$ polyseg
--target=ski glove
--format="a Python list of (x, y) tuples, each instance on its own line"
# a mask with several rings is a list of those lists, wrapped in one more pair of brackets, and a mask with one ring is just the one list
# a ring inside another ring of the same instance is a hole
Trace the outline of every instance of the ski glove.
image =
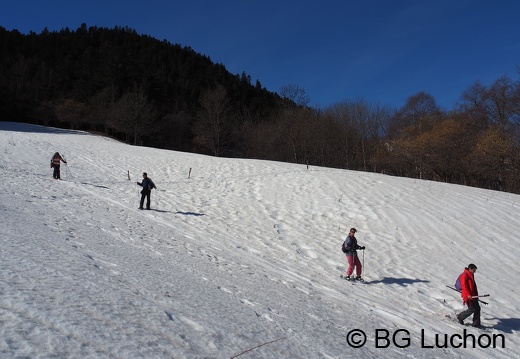
[(361, 246), (363, 247), (359, 247), (359, 249), (364, 250), (365, 250), (365, 246)]

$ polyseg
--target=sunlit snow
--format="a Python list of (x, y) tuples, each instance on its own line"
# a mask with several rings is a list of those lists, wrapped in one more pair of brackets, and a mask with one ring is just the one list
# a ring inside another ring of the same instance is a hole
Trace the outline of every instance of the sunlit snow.
[[(0, 211), (0, 358), (429, 358), (520, 358), (519, 245), (520, 195), (370, 173), (257, 160), (229, 159), (132, 146), (89, 133), (0, 121), (1, 192)], [(482, 324), (489, 328), (485, 330), (462, 326), (450, 318), (463, 309), (459, 294), (447, 288), (470, 262), (479, 266), (475, 277), (481, 294), (490, 294), (482, 308)], [(346, 269), (346, 260), (340, 248), (349, 228), (356, 227), (359, 244), (367, 247), (362, 256), (366, 284), (349, 283), (338, 278)], [(152, 211), (139, 210), (141, 172), (147, 172), (159, 189), (152, 191)], [(53, 180), (49, 159), (58, 150), (69, 163), (61, 166), (61, 181)], [(368, 338), (361, 349), (348, 345), (363, 340), (362, 333)], [(462, 334), (466, 334), (465, 348), (460, 347)]]

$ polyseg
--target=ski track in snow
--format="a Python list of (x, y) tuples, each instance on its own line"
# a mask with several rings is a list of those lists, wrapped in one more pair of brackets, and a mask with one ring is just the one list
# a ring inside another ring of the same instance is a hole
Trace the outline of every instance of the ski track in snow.
[[(520, 356), (517, 276), (499, 282), (505, 272), (516, 273), (520, 196), (452, 185), (358, 172), (263, 161), (218, 158), (125, 145), (106, 138), (79, 132), (0, 122), (2, 187), (0, 257), (0, 357), (165, 358), (226, 358), (275, 339), (284, 338), (257, 348), (239, 358), (319, 358), (400, 357), (507, 358)], [(470, 261), (478, 264), (477, 281), (480, 291), (493, 293), (489, 307), (483, 306), (482, 321), (506, 337), (507, 348), (467, 349), (421, 349), (418, 337), (423, 328), (429, 335), (460, 333), (462, 327), (445, 317), (462, 310), (459, 295), (446, 288)], [(367, 284), (350, 284), (337, 277), (347, 269), (340, 247), (350, 226), (358, 228), (358, 242), (367, 247), (363, 257)], [(378, 329), (410, 331), (413, 340), (409, 348), (375, 348), (373, 334)], [(138, 211), (140, 174), (145, 170), (159, 188), (152, 192), (152, 211)], [(356, 327), (368, 334), (368, 344), (360, 350), (348, 347), (345, 336)], [(58, 150), (69, 162), (62, 166), (62, 181), (53, 180), (48, 160)]]

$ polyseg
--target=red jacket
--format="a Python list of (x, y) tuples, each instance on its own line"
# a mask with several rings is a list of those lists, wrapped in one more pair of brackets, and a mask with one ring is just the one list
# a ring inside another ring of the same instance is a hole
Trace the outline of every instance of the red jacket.
[(478, 292), (476, 283), (474, 279), (474, 276), (466, 267), (464, 271), (460, 277), (461, 291), (461, 295), (464, 303), (468, 303), (471, 299), (472, 296), (478, 296)]

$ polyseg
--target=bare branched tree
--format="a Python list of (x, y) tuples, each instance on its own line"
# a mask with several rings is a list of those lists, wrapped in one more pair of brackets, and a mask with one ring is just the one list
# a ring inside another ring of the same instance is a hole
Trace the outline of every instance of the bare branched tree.
[(202, 93), (199, 100), (199, 109), (197, 112), (197, 121), (195, 127), (195, 132), (201, 142), (210, 147), (215, 157), (219, 156), (222, 142), (228, 134), (229, 130), (228, 126), (231, 114), (231, 108), (226, 90), (223, 86), (219, 85), (216, 88), (207, 90)]
[(307, 95), (305, 90), (294, 84), (287, 84), (289, 85), (282, 86), (280, 90), (280, 96), (283, 98), (291, 101), (298, 106), (307, 106), (310, 101), (310, 97)]
[(87, 119), (90, 123), (97, 127), (102, 127), (105, 134), (108, 134), (108, 129), (110, 121), (110, 109), (114, 103), (115, 94), (115, 90), (113, 86), (110, 86), (103, 89), (92, 96), (89, 102), (90, 108), (89, 113)]
[(439, 119), (441, 112), (433, 96), (424, 92), (420, 92), (413, 96), (409, 97), (405, 105), (397, 111), (390, 121), (389, 128), (389, 134), (392, 136), (402, 136), (406, 134), (414, 135), (431, 129), (434, 122)]
[(134, 91), (125, 93), (114, 105), (111, 112), (114, 127), (126, 135), (126, 141), (129, 142), (130, 138), (133, 139), (133, 144), (135, 145), (139, 143), (142, 137), (152, 131), (152, 123), (156, 113), (156, 109), (148, 100), (142, 88), (136, 88)]
[(498, 125), (506, 129), (513, 124), (520, 124), (520, 84), (506, 77), (502, 77), (495, 81), (491, 86), (487, 87), (477, 82), (463, 93), (460, 111), (466, 112), (470, 114), (481, 123), (483, 129), (491, 125)]
[(57, 104), (55, 108), (55, 112), (56, 116), (59, 121), (66, 122), (70, 123), (72, 129), (76, 129), (79, 128), (79, 124), (83, 117), (86, 107), (84, 103), (77, 101), (73, 99), (64, 99)]

